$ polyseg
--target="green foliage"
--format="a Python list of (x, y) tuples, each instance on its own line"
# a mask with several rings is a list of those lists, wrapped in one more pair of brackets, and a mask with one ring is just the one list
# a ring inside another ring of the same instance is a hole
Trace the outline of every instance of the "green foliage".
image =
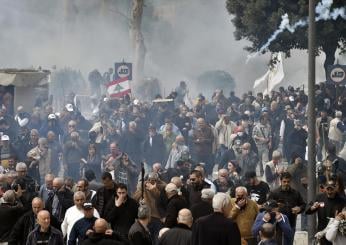
[[(284, 13), (288, 14), (291, 24), (301, 19), (307, 19), (308, 13), (308, 0), (226, 0), (226, 6), (227, 10), (233, 17), (232, 21), (236, 28), (234, 35), (237, 40), (244, 39), (251, 41), (251, 46), (245, 47), (245, 51), (256, 52), (266, 43), (268, 39), (279, 26), (281, 21), (281, 17)], [(320, 21), (316, 23), (316, 54), (321, 50), (325, 52), (327, 56), (326, 62), (330, 63), (334, 60), (333, 56), (337, 48), (345, 49), (346, 45), (346, 21), (340, 17), (336, 20)], [(293, 34), (286, 30), (277, 37), (276, 41), (272, 42), (267, 51), (276, 52), (284, 52), (286, 56), (290, 56), (290, 49), (307, 49), (308, 44), (307, 33), (307, 26), (303, 28), (298, 28)], [(346, 0), (334, 0), (332, 9), (346, 6)]]

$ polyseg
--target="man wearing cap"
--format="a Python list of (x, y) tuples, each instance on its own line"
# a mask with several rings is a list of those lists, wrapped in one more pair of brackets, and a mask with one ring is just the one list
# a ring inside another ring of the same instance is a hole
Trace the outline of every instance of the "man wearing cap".
[(187, 207), (187, 201), (182, 196), (178, 195), (178, 190), (177, 186), (173, 183), (170, 183), (166, 185), (165, 190), (168, 201), (167, 207), (166, 210), (166, 216), (164, 226), (170, 228), (174, 227), (177, 223), (178, 212), (182, 209)]
[(194, 221), (201, 217), (204, 216), (208, 215), (213, 213), (212, 201), (215, 194), (215, 192), (211, 189), (203, 189), (201, 192), (201, 201), (196, 203), (192, 205), (191, 210)]
[[(64, 219), (61, 225), (61, 229), (64, 237), (67, 237), (67, 241), (68, 240), (70, 233), (71, 230), (76, 221), (80, 219), (84, 216), (83, 209), (83, 205), (85, 202), (85, 194), (81, 191), (76, 191), (74, 195), (74, 206), (71, 207), (66, 211)], [(99, 218), (99, 214), (98, 214), (97, 210), (94, 210), (94, 216), (98, 218)]]
[(260, 231), (264, 224), (273, 224), (275, 231), (275, 239), (278, 245), (292, 245), (293, 243), (294, 232), (289, 223), (287, 216), (279, 212), (279, 207), (278, 203), (274, 200), (268, 200), (263, 206), (264, 210), (257, 215), (256, 219), (252, 228), (252, 234), (259, 242), (260, 238)]
[(42, 137), (46, 137), (48, 132), (51, 131), (53, 131), (57, 137), (62, 137), (63, 135), (63, 131), (59, 123), (58, 117), (54, 114), (52, 113), (48, 115), (47, 120), (44, 121), (40, 129), (39, 128), (39, 132)]
[[(339, 195), (336, 186), (336, 181), (332, 179), (326, 182), (325, 187), (324, 185), (325, 192), (317, 195), (315, 201), (310, 203), (306, 211), (306, 214), (313, 214), (317, 212), (318, 222), (318, 231), (321, 231), (326, 228), (330, 218), (335, 216), (335, 214), (342, 211), (346, 204), (345, 199)], [(320, 241), (322, 245), (327, 245), (332, 244), (326, 240), (323, 236)]]
[(178, 214), (177, 221), (177, 226), (170, 229), (163, 234), (159, 239), (159, 245), (190, 245), (191, 243), (191, 238), (192, 234), (191, 229), (193, 221), (192, 215), (189, 209), (181, 209)]
[[(93, 228), (94, 224), (97, 219), (94, 214), (95, 214), (95, 210), (92, 204), (93, 203), (87, 203), (87, 202), (83, 204), (82, 208), (84, 216), (84, 217), (78, 220), (74, 223), (69, 235), (67, 244), (70, 245), (82, 244), (82, 243), (87, 237), (86, 232), (87, 234), (87, 231)], [(78, 244), (77, 242), (78, 239)]]

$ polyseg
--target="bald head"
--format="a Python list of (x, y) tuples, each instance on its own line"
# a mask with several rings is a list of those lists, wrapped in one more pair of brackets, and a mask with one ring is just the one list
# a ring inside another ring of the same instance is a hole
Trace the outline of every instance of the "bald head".
[(38, 197), (34, 197), (36, 198), (33, 198), (32, 203), (32, 210), (35, 215), (38, 215), (39, 212), (43, 210), (44, 206), (44, 203), (42, 199)]
[(193, 222), (192, 214), (190, 210), (188, 209), (181, 209), (178, 214), (177, 221), (178, 223), (188, 225), (186, 226), (191, 227)]
[(106, 220), (101, 218), (100, 218), (96, 220), (94, 226), (95, 233), (104, 234), (108, 228), (108, 224)]
[(37, 222), (40, 226), (40, 231), (44, 232), (48, 231), (50, 224), (50, 214), (49, 212), (45, 210), (42, 210), (38, 212), (37, 217)]
[(62, 187), (64, 183), (64, 179), (59, 177), (57, 177), (53, 179), (53, 189), (54, 187), (57, 191), (58, 190)]

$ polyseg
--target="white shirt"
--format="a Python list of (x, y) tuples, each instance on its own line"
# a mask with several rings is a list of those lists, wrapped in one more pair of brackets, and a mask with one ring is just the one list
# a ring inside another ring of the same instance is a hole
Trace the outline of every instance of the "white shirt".
[[(67, 236), (67, 242), (73, 226), (75, 223), (75, 222), (84, 217), (84, 213), (82, 208), (80, 211), (75, 205), (71, 207), (66, 211), (64, 219), (61, 225), (61, 229), (63, 234), (63, 237)], [(98, 211), (95, 208), (94, 210), (94, 217), (99, 218), (100, 218)]]

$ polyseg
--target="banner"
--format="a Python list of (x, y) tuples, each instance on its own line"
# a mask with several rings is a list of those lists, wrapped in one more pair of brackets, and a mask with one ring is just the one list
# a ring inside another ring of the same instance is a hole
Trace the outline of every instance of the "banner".
[(115, 80), (107, 84), (107, 92), (110, 98), (111, 97), (122, 97), (132, 92), (131, 91), (131, 90), (128, 78), (126, 76), (125, 78), (121, 78), (117, 80)]

